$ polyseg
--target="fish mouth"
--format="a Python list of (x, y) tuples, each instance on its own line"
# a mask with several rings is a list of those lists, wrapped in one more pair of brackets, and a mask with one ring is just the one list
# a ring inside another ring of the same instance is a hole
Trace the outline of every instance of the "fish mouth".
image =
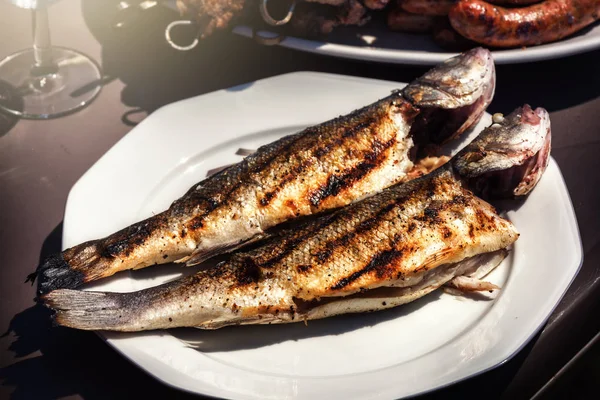
[(543, 148), (532, 156), (526, 159), (523, 163), (504, 170), (495, 171), (483, 174), (477, 179), (474, 185), (482, 198), (486, 199), (501, 198), (512, 198), (525, 196), (530, 193), (537, 184), (548, 164), (551, 144), (551, 135), (547, 135)]
[(423, 108), (432, 108), (457, 109), (472, 104), (487, 91), (492, 90), (492, 96), (495, 85), (495, 68), (492, 55), (489, 50), (479, 47), (451, 58), (430, 70), (407, 86), (403, 92), (404, 97), (416, 106)]
[(496, 113), (493, 118), (495, 122), (461, 152), (454, 161), (454, 166), (461, 176), (469, 181), (469, 186), (481, 197), (485, 199), (502, 198), (511, 198), (525, 196), (536, 186), (548, 165), (551, 148), (551, 126), (548, 112), (542, 108), (533, 109), (526, 104), (505, 117)]
[(459, 136), (478, 122), (485, 110), (492, 100), (495, 90), (496, 73), (492, 56), (488, 49), (476, 48), (450, 59), (429, 71), (408, 85), (402, 92), (404, 98), (422, 111), (411, 128), (411, 133), (418, 145), (429, 143), (437, 145), (443, 144)]

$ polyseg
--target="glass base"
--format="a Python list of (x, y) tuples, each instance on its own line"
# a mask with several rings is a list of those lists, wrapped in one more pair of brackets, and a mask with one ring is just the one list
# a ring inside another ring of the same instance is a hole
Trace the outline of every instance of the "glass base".
[(57, 47), (52, 47), (52, 53), (55, 66), (50, 68), (40, 68), (34, 67), (35, 62), (33, 50), (26, 50), (9, 56), (0, 62), (0, 110), (4, 111), (23, 118), (36, 119), (45, 119), (62, 116), (80, 109), (90, 103), (100, 92), (102, 84), (102, 77), (100, 69), (96, 63), (85, 55), (69, 49)]

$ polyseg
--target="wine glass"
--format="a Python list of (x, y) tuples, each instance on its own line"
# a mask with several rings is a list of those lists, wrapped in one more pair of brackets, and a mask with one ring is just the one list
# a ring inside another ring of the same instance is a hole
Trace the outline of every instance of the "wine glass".
[(8, 0), (20, 8), (32, 9), (33, 25), (33, 48), (15, 53), (0, 61), (0, 110), (25, 118), (34, 119), (46, 119), (65, 115), (80, 109), (90, 103), (100, 93), (102, 76), (98, 65), (90, 58), (78, 52), (66, 48), (51, 46), (47, 8), (48, 5), (57, 0)]

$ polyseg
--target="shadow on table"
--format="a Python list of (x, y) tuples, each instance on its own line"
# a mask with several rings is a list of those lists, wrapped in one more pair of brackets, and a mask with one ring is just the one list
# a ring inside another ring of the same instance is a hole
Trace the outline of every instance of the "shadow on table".
[[(117, 352), (112, 350), (94, 333), (52, 326), (49, 310), (38, 304), (14, 316), (4, 336), (15, 336), (9, 348), (17, 360), (12, 364), (0, 369), (0, 384), (13, 389), (11, 399), (54, 399), (72, 395), (78, 395), (85, 399), (178, 398), (199, 398), (182, 392), (176, 391), (158, 382), (133, 365), (125, 361)], [(44, 242), (39, 259), (61, 250), (62, 223), (52, 231)]]
[[(0, 80), (0, 97), (5, 105), (13, 109), (17, 110), (22, 111), (23, 106), (23, 102), (18, 96), (14, 96), (12, 87), (9, 84), (2, 80)], [(16, 124), (20, 119), (16, 116), (12, 115), (3, 111), (0, 111), (0, 138), (9, 132)]]
[(19, 120), (19, 118), (2, 112), (0, 112), (0, 138), (8, 133), (16, 124)]

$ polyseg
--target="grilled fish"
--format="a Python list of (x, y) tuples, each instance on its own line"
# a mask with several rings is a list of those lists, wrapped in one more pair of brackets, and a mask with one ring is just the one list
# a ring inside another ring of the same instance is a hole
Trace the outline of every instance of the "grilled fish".
[(288, 220), (341, 207), (411, 177), (409, 173), (414, 166), (408, 154), (413, 147), (413, 137), (419, 137), (422, 143), (427, 143), (429, 133), (419, 127), (411, 129), (413, 122), (419, 120), (423, 107), (429, 120), (452, 121), (454, 128), (446, 134), (452, 138), (477, 122), (493, 96), (495, 84), (495, 70), (490, 51), (478, 48), (453, 58), (430, 71), (421, 79), (381, 100), (349, 114), (309, 128), (262, 147), (242, 161), (196, 184), (165, 211), (104, 238), (83, 243), (51, 256), (42, 263), (30, 279), (38, 278), (38, 294), (59, 288), (74, 288), (82, 284), (112, 275), (116, 272), (170, 262), (197, 264), (213, 256), (236, 248), (252, 239), (260, 238), (266, 230)]
[[(152, 288), (130, 293), (89, 292), (67, 289), (53, 291), (41, 297), (46, 305), (56, 310), (55, 319), (58, 324), (79, 329), (133, 331), (182, 327), (197, 327), (211, 329), (237, 324), (285, 323), (323, 318), (339, 314), (364, 312), (394, 307), (414, 300), (446, 284), (462, 290), (492, 290), (496, 286), (478, 280), (497, 265), (505, 257), (507, 248), (520, 236), (512, 223), (500, 217), (492, 206), (474, 194), (469, 188), (500, 196), (526, 195), (537, 183), (545, 167), (550, 149), (550, 125), (547, 111), (524, 106), (490, 127), (448, 163), (431, 173), (406, 183), (395, 185), (373, 196), (284, 232), (254, 249), (235, 253), (214, 268)], [(495, 191), (489, 188), (501, 181), (504, 172), (512, 185), (501, 184)], [(517, 190), (525, 181), (527, 190)]]

